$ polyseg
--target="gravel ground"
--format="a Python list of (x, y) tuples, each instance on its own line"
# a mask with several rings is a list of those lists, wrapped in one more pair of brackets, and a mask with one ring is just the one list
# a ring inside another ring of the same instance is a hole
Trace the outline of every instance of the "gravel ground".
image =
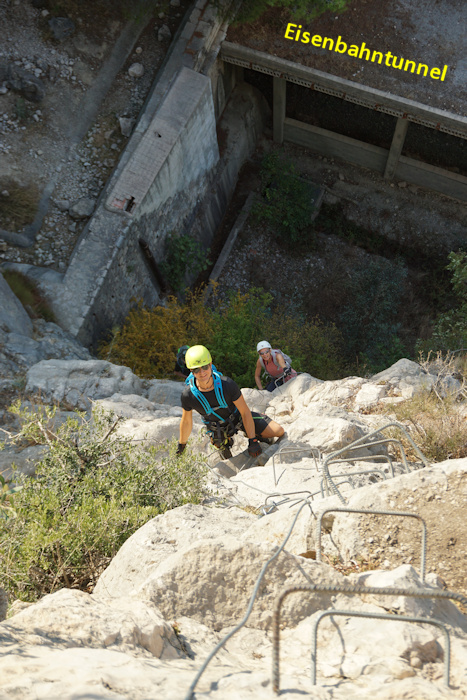
[(286, 14), (274, 9), (253, 24), (230, 28), (226, 39), (357, 82), (464, 116), (467, 102), (467, 5), (463, 0), (352, 0), (347, 10), (338, 16), (328, 12), (313, 21), (302, 21), (303, 31), (334, 39), (339, 36), (349, 45), (354, 44), (360, 46), (364, 41), (370, 49), (426, 64), (430, 67), (449, 65), (444, 82), (360, 59), (284, 38), (287, 22), (295, 22)]
[[(73, 219), (68, 212), (68, 206), (83, 197), (96, 202), (128, 139), (122, 133), (119, 118), (126, 117), (135, 122), (169, 46), (170, 38), (158, 40), (158, 32), (164, 24), (174, 33), (189, 3), (185, 0), (159, 3), (155, 17), (144, 27), (143, 21), (137, 43), (101, 104), (96, 118), (84, 137), (80, 138), (86, 98), (109, 58), (113, 47), (124, 28), (127, 20), (118, 18), (111, 12), (108, 18), (95, 17), (91, 3), (81, 3), (78, 15), (71, 15), (76, 27), (72, 36), (60, 42), (51, 39), (47, 23), (53, 15), (41, 2), (34, 3), (4, 0), (0, 4), (0, 21), (2, 28), (2, 44), (0, 52), (0, 64), (12, 64), (28, 71), (43, 81), (47, 93), (39, 104), (26, 101), (11, 90), (0, 90), (0, 183), (2, 192), (10, 181), (29, 189), (35, 184), (41, 193), (46, 186), (54, 185), (50, 205), (34, 246), (24, 249), (0, 241), (0, 262), (22, 262), (65, 271), (74, 246), (88, 219)], [(142, 64), (144, 71), (142, 77), (132, 77), (127, 69), (134, 63)], [(11, 222), (2, 218), (0, 208), (0, 229), (15, 230)], [(16, 229), (17, 234), (25, 229)]]

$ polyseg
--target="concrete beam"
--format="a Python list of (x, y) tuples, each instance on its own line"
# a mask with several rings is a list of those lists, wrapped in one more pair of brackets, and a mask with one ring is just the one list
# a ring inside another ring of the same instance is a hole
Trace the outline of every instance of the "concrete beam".
[(273, 141), (282, 145), (284, 138), (284, 123), (286, 112), (286, 80), (274, 76), (273, 81)]
[(356, 165), (377, 171), (383, 174), (387, 160), (388, 150), (383, 148), (371, 145), (364, 142), (295, 120), (286, 117), (284, 125), (284, 136), (285, 140), (310, 149), (329, 158), (338, 158)]
[[(284, 125), (284, 140), (294, 143), (330, 158), (337, 158), (359, 166), (374, 170), (382, 174), (385, 173), (389, 151), (324, 129), (306, 124), (286, 117)], [(400, 155), (395, 172), (396, 178), (434, 191), (446, 196), (467, 202), (467, 177)]]
[(394, 133), (384, 174), (384, 179), (392, 180), (396, 171), (398, 162), (401, 155), (409, 123), (407, 119), (403, 118), (398, 118)]
[(467, 117), (442, 110), (405, 98), (344, 79), (334, 75), (298, 64), (275, 56), (233, 43), (224, 41), (221, 46), (220, 57), (224, 61), (239, 65), (335, 96), (360, 105), (399, 117), (463, 138), (467, 138)]
[(463, 201), (467, 203), (467, 177), (401, 155), (396, 171), (395, 175), (398, 180), (409, 182), (419, 186), (433, 190), (443, 195)]

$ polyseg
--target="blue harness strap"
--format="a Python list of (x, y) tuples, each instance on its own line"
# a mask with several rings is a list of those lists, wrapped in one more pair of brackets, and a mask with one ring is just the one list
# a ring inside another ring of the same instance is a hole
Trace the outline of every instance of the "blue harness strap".
[[(211, 422), (207, 419), (208, 415), (213, 415), (221, 421), (227, 420), (223, 418), (213, 409), (204, 395), (198, 388), (195, 383), (195, 378), (192, 372), (185, 380), (185, 382), (190, 389), (195, 398), (198, 399), (206, 413), (206, 416), (201, 419), (207, 424)], [(223, 393), (221, 378), (222, 375), (217, 371), (214, 365), (212, 365), (212, 373), (217, 404), (216, 408), (229, 408)], [(235, 406), (235, 413), (237, 410)]]

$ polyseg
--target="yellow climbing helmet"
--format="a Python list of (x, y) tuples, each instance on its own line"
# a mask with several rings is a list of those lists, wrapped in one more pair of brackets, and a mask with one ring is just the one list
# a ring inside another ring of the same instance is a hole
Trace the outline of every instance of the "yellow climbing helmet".
[(189, 348), (186, 353), (185, 358), (185, 363), (188, 369), (192, 369), (206, 365), (212, 362), (212, 358), (210, 353), (208, 349), (204, 346), (200, 345), (196, 345)]

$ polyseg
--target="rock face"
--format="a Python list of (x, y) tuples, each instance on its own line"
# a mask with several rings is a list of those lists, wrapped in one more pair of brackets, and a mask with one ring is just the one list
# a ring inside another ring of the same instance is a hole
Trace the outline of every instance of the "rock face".
[(4, 332), (8, 332), (22, 335), (28, 337), (32, 336), (33, 328), (31, 320), (18, 299), (13, 293), (2, 275), (0, 273), (0, 329)]
[(94, 596), (104, 600), (109, 598), (124, 597), (140, 588), (169, 556), (199, 540), (216, 539), (221, 536), (239, 536), (257, 519), (253, 515), (238, 509), (220, 509), (194, 505), (187, 505), (157, 517), (138, 530), (123, 546), (99, 580), (94, 591)]
[(33, 394), (40, 392), (44, 400), (52, 402), (65, 402), (70, 406), (82, 409), (88, 409), (92, 400), (108, 397), (116, 393), (131, 394), (142, 394), (142, 381), (127, 368), (117, 366), (105, 361), (97, 360), (82, 361), (52, 360), (44, 360), (33, 366), (27, 373), (27, 379), (26, 392)]
[(40, 602), (21, 611), (3, 625), (1, 630), (2, 642), (13, 643), (20, 638), (23, 644), (53, 644), (57, 647), (80, 647), (101, 648), (118, 647), (122, 649), (130, 649), (137, 653), (145, 650), (157, 658), (178, 658), (180, 648), (172, 627), (163, 618), (154, 606), (137, 601), (119, 600), (106, 605), (83, 592), (63, 589), (55, 593), (44, 597)]
[[(246, 439), (236, 436), (232, 459), (220, 463), (216, 452), (209, 453), (209, 495), (204, 505), (185, 505), (152, 519), (126, 541), (97, 583), (93, 594), (63, 589), (31, 605), (11, 600), (10, 617), (0, 623), (0, 641), (8, 653), (0, 655), (0, 694), (2, 698), (75, 700), (79, 697), (138, 700), (156, 697), (172, 700), (188, 697), (195, 675), (215, 646), (224, 641), (195, 686), (195, 696), (219, 700), (268, 700), (272, 697), (273, 617), (277, 597), (288, 588), (316, 585), (330, 590), (316, 592), (294, 591), (282, 606), (280, 620), (280, 697), (311, 697), (326, 700), (373, 699), (441, 700), (465, 697), (467, 670), (467, 617), (451, 601), (435, 597), (444, 588), (442, 562), (433, 557), (430, 545), (446, 534), (445, 552), (456, 547), (461, 570), (465, 553), (465, 500), (467, 493), (467, 458), (430, 465), (411, 461), (409, 472), (398, 452), (389, 462), (387, 445), (361, 446), (349, 460), (330, 462), (328, 468), (335, 488), (324, 480), (324, 458), (390, 420), (370, 410), (389, 399), (403, 401), (417, 391), (429, 390), (439, 378), (406, 359), (374, 377), (322, 382), (304, 374), (270, 394), (251, 389), (243, 390), (249, 407), (265, 412), (286, 427), (286, 435), (277, 443), (266, 447), (256, 462), (245, 458)], [(84, 409), (92, 403), (123, 418), (117, 429), (141, 443), (161, 443), (178, 432), (182, 383), (157, 380), (143, 382), (127, 369), (100, 360), (42, 360), (28, 369), (26, 391)], [(342, 512), (343, 507), (420, 514), (428, 524), (427, 574), (422, 576), (419, 519), (406, 532), (395, 514), (382, 521), (372, 515)], [(14, 455), (9, 447), (0, 456), (5, 475), (15, 459), (31, 472), (41, 455), (33, 445)], [(373, 594), (373, 587), (428, 590), (430, 598)], [(450, 629), (451, 657), (450, 688), (444, 687), (445, 636), (434, 620)], [(310, 683), (310, 651), (317, 624), (317, 686)], [(345, 583), (369, 589), (365, 595), (343, 595), (334, 588)], [(0, 620), (6, 617), (6, 596), (0, 592)], [(206, 439), (191, 448), (209, 452)], [(423, 618), (424, 623), (405, 621), (402, 616)], [(202, 422), (194, 415), (195, 433)], [(19, 346), (10, 358), (17, 362)], [(391, 614), (390, 621), (374, 617)], [(457, 580), (464, 587), (465, 572)]]

